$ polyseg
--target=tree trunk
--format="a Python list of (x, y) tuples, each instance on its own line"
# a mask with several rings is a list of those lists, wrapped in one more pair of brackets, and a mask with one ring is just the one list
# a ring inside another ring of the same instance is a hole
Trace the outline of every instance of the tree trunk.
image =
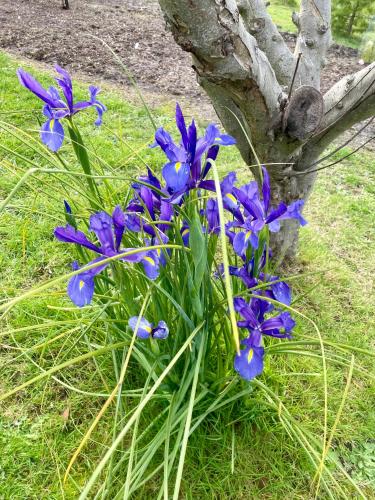
[(357, 1), (355, 7), (354, 7), (349, 19), (347, 31), (348, 36), (351, 36), (352, 34), (354, 24), (357, 13), (359, 6), (359, 1)]
[[(292, 16), (299, 30), (295, 54), (291, 53), (268, 14), (264, 0), (159, 0), (166, 21), (177, 43), (192, 54), (193, 65), (199, 83), (209, 96), (218, 116), (227, 132), (235, 137), (242, 157), (248, 165), (256, 165), (256, 156), (266, 165), (271, 177), (271, 185), (274, 205), (282, 201), (288, 203), (300, 199), (307, 200), (316, 178), (313, 165), (324, 150), (338, 135), (355, 123), (373, 114), (375, 109), (375, 64), (339, 81), (324, 97), (320, 93), (320, 74), (331, 39), (330, 30), (331, 5), (329, 0), (302, 0), (300, 14)], [(295, 221), (284, 221), (280, 233), (274, 235), (273, 248), (277, 255), (294, 256), (298, 239), (298, 226)], [(253, 173), (257, 177), (257, 168), (252, 167)]]

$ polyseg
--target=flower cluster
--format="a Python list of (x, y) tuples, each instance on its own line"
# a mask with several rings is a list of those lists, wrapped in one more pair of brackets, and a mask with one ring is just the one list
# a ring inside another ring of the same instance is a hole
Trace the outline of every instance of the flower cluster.
[[(160, 127), (156, 132), (153, 147), (160, 147), (168, 160), (162, 167), (162, 181), (148, 167), (147, 174), (138, 178), (133, 184), (133, 196), (125, 207), (116, 206), (111, 215), (103, 211), (92, 214), (89, 221), (89, 231), (95, 235), (95, 242), (77, 228), (69, 205), (65, 202), (68, 224), (55, 228), (54, 235), (60, 241), (74, 244), (81, 248), (80, 255), (84, 256), (83, 249), (94, 254), (94, 258), (80, 268), (78, 262), (72, 262), (75, 274), (69, 282), (67, 291), (70, 298), (79, 308), (90, 304), (93, 298), (96, 277), (116, 261), (141, 265), (147, 279), (156, 280), (164, 267), (168, 273), (168, 265), (173, 256), (172, 249), (164, 248), (167, 243), (190, 245), (189, 209), (183, 206), (188, 199), (198, 201), (200, 223), (207, 238), (216, 238), (220, 231), (219, 210), (214, 180), (208, 178), (212, 162), (216, 160), (220, 147), (236, 144), (233, 137), (221, 133), (215, 124), (210, 124), (200, 138), (194, 120), (187, 127), (180, 106), (176, 105), (176, 122), (181, 138), (177, 144), (167, 131)], [(224, 208), (226, 212), (225, 233), (232, 248), (232, 257), (239, 265), (229, 267), (230, 274), (239, 280), (237, 288), (243, 291), (234, 300), (234, 308), (240, 317), (237, 327), (246, 332), (241, 342), (243, 349), (235, 355), (234, 368), (244, 380), (251, 380), (263, 371), (264, 337), (290, 338), (295, 323), (290, 314), (283, 309), (291, 304), (291, 290), (289, 285), (271, 273), (269, 241), (269, 232), (279, 232), (281, 220), (294, 218), (302, 225), (307, 224), (301, 214), (303, 200), (297, 200), (288, 205), (282, 202), (272, 206), (270, 177), (264, 166), (260, 173), (262, 178), (261, 189), (255, 181), (238, 187), (234, 171), (225, 176), (220, 185)], [(45, 103), (43, 112), (47, 119), (41, 129), (41, 140), (53, 151), (57, 151), (63, 143), (64, 131), (60, 121), (65, 118), (71, 120), (73, 115), (86, 108), (94, 107), (99, 115), (95, 125), (100, 125), (105, 106), (97, 100), (98, 88), (90, 86), (90, 100), (74, 103), (71, 78), (66, 71), (56, 65), (58, 75), (56, 79), (64, 98), (54, 86), (46, 90), (30, 75), (19, 68), (18, 74), (21, 84), (32, 92)], [(140, 339), (166, 339), (170, 333), (167, 324), (162, 320), (155, 326), (144, 317), (132, 316), (127, 323)], [(224, 271), (221, 264), (214, 274), (214, 278), (219, 279)], [(211, 197), (201, 196), (203, 190), (213, 193)], [(195, 190), (194, 199), (189, 195)], [(241, 294), (249, 297), (248, 302)]]

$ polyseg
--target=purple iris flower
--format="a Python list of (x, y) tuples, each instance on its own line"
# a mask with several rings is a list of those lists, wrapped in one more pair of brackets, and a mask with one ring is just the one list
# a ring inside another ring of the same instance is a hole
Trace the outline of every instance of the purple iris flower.
[(255, 331), (265, 335), (280, 338), (290, 338), (291, 336), (289, 332), (294, 328), (295, 322), (292, 318), (289, 312), (283, 312), (276, 316), (265, 320), (265, 314), (272, 310), (272, 305), (258, 297), (253, 297), (248, 304), (242, 297), (236, 297), (234, 300), (234, 308), (244, 319), (238, 322), (238, 326), (241, 328), (247, 328), (251, 332)]
[(266, 319), (264, 316), (272, 310), (272, 305), (268, 303), (260, 298), (255, 297), (248, 303), (241, 297), (234, 298), (234, 309), (244, 318), (236, 324), (241, 328), (246, 328), (249, 332), (249, 337), (240, 342), (246, 347), (235, 356), (234, 365), (235, 370), (246, 380), (251, 380), (263, 371), (263, 365), (264, 349), (261, 345), (262, 341), (262, 336), (266, 335), (278, 338), (291, 338), (290, 332), (295, 327), (295, 322), (292, 318), (289, 312), (283, 312), (276, 316)]
[[(87, 264), (87, 266), (105, 260), (106, 258), (115, 256), (132, 249), (124, 249), (120, 250), (120, 246), (125, 229), (125, 216), (120, 207), (118, 205), (114, 210), (112, 216), (105, 212), (101, 212), (91, 215), (89, 229), (94, 232), (98, 240), (99, 244), (97, 245), (91, 242), (83, 232), (76, 229), (70, 224), (55, 228), (54, 235), (59, 241), (77, 244), (95, 252), (99, 256)], [(106, 263), (85, 271), (85, 266), (81, 267), (82, 272), (71, 279), (68, 285), (68, 294), (71, 299), (78, 307), (82, 307), (91, 303), (94, 291), (94, 277), (104, 270), (110, 263)], [(150, 250), (119, 258), (123, 261), (135, 263), (142, 262), (146, 275), (151, 279), (156, 279), (159, 273), (159, 259), (155, 250)], [(74, 261), (73, 266), (73, 270), (79, 270), (78, 264)]]
[[(142, 317), (140, 320), (139, 325), (137, 332), (137, 336), (142, 339), (147, 339), (151, 337), (158, 339), (165, 339), (168, 337), (169, 331), (167, 324), (163, 321), (160, 321), (154, 329), (152, 322), (151, 324), (146, 318)], [(130, 327), (134, 333), (139, 317), (140, 316), (135, 316), (130, 318), (128, 323)]]
[[(156, 132), (155, 137), (155, 143), (150, 147), (159, 147), (163, 150), (169, 161), (163, 166), (162, 175), (166, 182), (168, 193), (173, 196), (170, 201), (178, 202), (183, 194), (196, 187), (207, 188), (213, 190), (212, 180), (208, 187), (203, 184), (211, 181), (204, 181), (210, 169), (210, 162), (206, 160), (215, 160), (219, 150), (219, 146), (226, 146), (235, 144), (235, 140), (230, 136), (225, 134), (221, 134), (218, 128), (214, 124), (210, 124), (207, 128), (203, 137), (197, 138), (197, 129), (194, 120), (186, 128), (185, 120), (178, 102), (176, 108), (176, 124), (181, 136), (181, 141), (179, 145), (175, 144), (171, 136), (163, 128), (159, 128)], [(202, 168), (202, 159), (206, 154), (203, 171)]]
[[(126, 209), (129, 214), (126, 215), (128, 229), (134, 232), (138, 232), (143, 230), (156, 240), (153, 244), (159, 244), (161, 239), (165, 244), (168, 239), (165, 234), (169, 228), (169, 224), (174, 214), (174, 210), (173, 205), (163, 199), (159, 191), (162, 191), (161, 184), (148, 167), (148, 172), (147, 176), (142, 176), (137, 180), (142, 182), (135, 182), (132, 186), (135, 192), (135, 197), (131, 200)], [(141, 218), (138, 214), (144, 214), (146, 212), (151, 220), (159, 223), (154, 225), (143, 223)], [(146, 183), (155, 188), (155, 190), (143, 184)]]
[(21, 84), (44, 102), (43, 113), (47, 120), (42, 126), (40, 134), (42, 142), (50, 149), (55, 152), (59, 150), (64, 140), (64, 129), (60, 122), (61, 119), (70, 117), (82, 110), (93, 106), (97, 111), (98, 117), (94, 124), (98, 126), (102, 123), (102, 116), (107, 107), (96, 98), (100, 88), (89, 86), (89, 93), (90, 97), (88, 101), (73, 102), (73, 91), (71, 77), (64, 69), (57, 65), (54, 67), (58, 74), (56, 81), (62, 92), (64, 99), (61, 98), (59, 91), (56, 87), (51, 86), (48, 90), (44, 89), (39, 82), (21, 68), (16, 71)]
[(253, 231), (257, 233), (267, 224), (271, 232), (278, 232), (280, 229), (280, 220), (286, 219), (295, 218), (303, 225), (307, 223), (300, 213), (300, 211), (303, 207), (305, 201), (299, 200), (288, 206), (282, 202), (274, 209), (271, 208), (271, 199), (270, 180), (269, 175), (265, 167), (262, 167), (263, 172), (262, 199), (260, 198), (258, 190), (256, 191), (253, 190), (251, 184), (241, 189), (234, 187), (233, 192), (249, 215), (247, 222), (251, 227)]

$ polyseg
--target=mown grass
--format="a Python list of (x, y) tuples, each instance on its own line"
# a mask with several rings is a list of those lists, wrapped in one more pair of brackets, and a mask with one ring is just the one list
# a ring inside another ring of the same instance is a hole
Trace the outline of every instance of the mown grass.
[[(268, 9), (270, 15), (281, 31), (286, 31), (292, 33), (296, 33), (297, 29), (292, 20), (292, 14), (294, 10), (298, 13), (300, 1), (296, 0), (293, 6), (293, 2), (289, 2), (286, 0), (272, 0)], [(334, 32), (333, 37), (335, 42), (341, 45), (354, 48), (359, 48), (361, 41), (361, 35), (356, 33), (351, 36), (347, 36)]]
[[(373, 288), (375, 185), (375, 164), (373, 155), (363, 153), (321, 173), (305, 214), (310, 224), (301, 231), (301, 245), (299, 257), (292, 272), (302, 273), (294, 292), (301, 297), (295, 306), (316, 322), (325, 340), (336, 341), (370, 349), (375, 339), (375, 302)], [(64, 487), (62, 479), (71, 455), (104, 401), (94, 393), (107, 393), (115, 384), (111, 356), (72, 366), (52, 379), (36, 384), (0, 404), (0, 498), (75, 498), (110, 440), (114, 410), (110, 409), (72, 470), (72, 475)], [(209, 418), (191, 438), (183, 480), (183, 498), (309, 498), (313, 472), (302, 448), (288, 436), (275, 413), (266, 406), (255, 392), (247, 400)], [(72, 185), (64, 193), (57, 177), (45, 176), (29, 180), (0, 217), (0, 299), (14, 296), (44, 280), (67, 271), (71, 259), (67, 250), (53, 240), (52, 229), (63, 221), (62, 196), (80, 200)], [(89, 313), (73, 310), (63, 287), (48, 296), (36, 297), (22, 304), (3, 322), (0, 340), (0, 389), (2, 393), (56, 364), (85, 350), (85, 327), (89, 326), (88, 314), (95, 315), (98, 309)], [(92, 117), (82, 116), (79, 120), (93, 147), (122, 176), (133, 176), (144, 169), (143, 164), (117, 136), (121, 137), (158, 171), (162, 157), (146, 148), (153, 131), (143, 108), (126, 102), (112, 89), (103, 89), (103, 100), (109, 108), (103, 129), (93, 129)], [(373, 389), (368, 378), (355, 375), (333, 443), (334, 452), (370, 497), (375, 494), (370, 482), (375, 480), (373, 467), (358, 465), (368, 462), (375, 421), (373, 411)], [(266, 370), (263, 381), (271, 380), (289, 410), (311, 432), (321, 436), (323, 408), (321, 362), (301, 357), (272, 356)], [(17, 63), (5, 55), (0, 55), (1, 78), (0, 95), (1, 118), (38, 137), (34, 111), (40, 104), (18, 85), (15, 73)], [(6, 196), (29, 165), (3, 149), (0, 153), (0, 200)], [(329, 364), (328, 376), (329, 388), (328, 421), (331, 428), (341, 399), (349, 369)], [(243, 180), (248, 174), (235, 149), (224, 151), (218, 163), (222, 173), (235, 169)], [(9, 134), (0, 130), (0, 144), (43, 165), (43, 160)], [(54, 328), (15, 332), (13, 336), (5, 335), (11, 329), (43, 323), (46, 318), (55, 321)], [(172, 129), (172, 104), (170, 110), (154, 111), (159, 121)], [(92, 328), (92, 338), (103, 343), (103, 326), (99, 318)], [(25, 349), (45, 342), (58, 334), (63, 335), (50, 346), (24, 353)], [(308, 323), (299, 320), (296, 338), (301, 333), (315, 335)], [(154, 498), (155, 492), (152, 482), (139, 494), (139, 498)], [(356, 355), (356, 360), (372, 374), (372, 363), (364, 356)], [(77, 84), (77, 93), (83, 96), (84, 86)], [(57, 322), (72, 321), (68, 329)], [(45, 83), (51, 80), (45, 75), (39, 78)], [(120, 193), (124, 182), (116, 182)], [(92, 395), (78, 393), (74, 388)]]

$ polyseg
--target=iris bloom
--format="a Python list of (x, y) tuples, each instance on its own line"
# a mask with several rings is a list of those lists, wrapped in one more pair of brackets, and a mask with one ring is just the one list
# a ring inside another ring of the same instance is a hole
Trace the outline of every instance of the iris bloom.
[[(162, 198), (160, 193), (162, 190), (160, 182), (153, 174), (149, 168), (147, 176), (138, 178), (142, 183), (137, 182), (132, 185), (135, 192), (135, 197), (129, 204), (125, 210), (130, 213), (130, 221), (129, 229), (133, 231), (138, 232), (142, 229), (156, 240), (160, 237), (165, 243), (165, 233), (169, 228), (169, 224), (165, 224), (170, 222), (173, 216), (174, 212), (173, 206)], [(144, 224), (139, 216), (133, 214), (142, 214), (146, 213), (153, 222), (161, 222), (156, 225)], [(143, 184), (143, 182), (147, 183), (155, 188), (155, 190)], [(155, 228), (159, 230), (157, 235)]]
[[(87, 264), (87, 266), (105, 260), (106, 258), (115, 256), (132, 249), (124, 249), (120, 250), (120, 246), (125, 229), (125, 216), (120, 207), (118, 205), (111, 216), (105, 212), (98, 212), (90, 217), (90, 222), (89, 229), (94, 232), (99, 242), (98, 246), (91, 242), (83, 232), (76, 229), (68, 223), (65, 227), (57, 227), (54, 231), (55, 237), (60, 241), (68, 243), (73, 243), (93, 251), (100, 256)], [(109, 262), (85, 271), (85, 266), (81, 267), (82, 272), (76, 276), (72, 277), (68, 285), (68, 294), (71, 299), (78, 307), (82, 307), (91, 303), (94, 291), (94, 277), (104, 270), (109, 264)], [(159, 274), (159, 258), (156, 250), (150, 250), (127, 256), (121, 257), (120, 260), (133, 263), (142, 262), (146, 275), (152, 280), (157, 278)], [(73, 270), (79, 270), (78, 264), (74, 261), (73, 266)]]
[(265, 314), (269, 313), (273, 306), (260, 298), (254, 298), (248, 303), (241, 297), (234, 298), (234, 309), (241, 315), (243, 319), (237, 323), (240, 328), (246, 328), (249, 332), (249, 337), (240, 342), (245, 346), (235, 357), (234, 366), (239, 375), (246, 380), (251, 380), (263, 371), (263, 365), (264, 349), (261, 344), (263, 335), (266, 335), (278, 338), (291, 338), (290, 332), (294, 328), (295, 323), (289, 312), (283, 312), (276, 316), (265, 319)]
[(233, 225), (242, 229), (234, 238), (233, 243), (233, 247), (236, 253), (241, 257), (245, 257), (247, 248), (251, 244), (253, 248), (257, 248), (258, 244), (258, 233), (267, 225), (271, 232), (278, 232), (280, 229), (280, 220), (295, 218), (303, 227), (307, 222), (300, 213), (304, 204), (304, 200), (298, 200), (292, 203), (288, 206), (282, 202), (273, 210), (271, 206), (271, 199), (270, 180), (267, 170), (263, 167), (262, 199), (260, 196), (258, 189), (253, 188), (255, 183), (251, 183), (241, 188), (233, 187), (233, 195), (237, 198), (244, 208), (246, 218), (243, 223), (237, 222)]
[[(158, 325), (154, 328), (152, 323), (151, 323), (145, 318), (143, 316), (140, 320), (139, 325), (137, 332), (137, 336), (142, 339), (154, 338), (159, 339), (165, 339), (168, 337), (169, 331), (167, 324), (163, 321), (159, 321)], [(139, 317), (139, 316), (135, 316), (130, 318), (128, 324), (134, 333)]]
[(250, 214), (252, 221), (252, 226), (253, 230), (258, 232), (267, 224), (271, 232), (278, 232), (280, 229), (280, 220), (295, 218), (303, 225), (307, 223), (300, 213), (304, 204), (304, 200), (298, 200), (292, 203), (288, 206), (282, 202), (273, 210), (271, 206), (271, 197), (270, 180), (269, 175), (265, 167), (262, 167), (263, 174), (262, 195), (262, 199), (260, 198), (258, 190), (248, 189), (253, 195), (246, 194), (244, 189), (234, 188), (234, 193), (242, 204), (246, 211)]
[[(183, 194), (196, 187), (201, 187), (205, 189), (204, 180), (210, 169), (210, 162), (206, 160), (215, 160), (219, 150), (219, 146), (226, 146), (235, 144), (235, 140), (230, 136), (225, 134), (221, 134), (218, 128), (214, 124), (210, 124), (207, 128), (203, 137), (198, 138), (196, 126), (193, 120), (187, 129), (184, 117), (178, 103), (176, 106), (176, 124), (181, 136), (181, 141), (179, 145), (176, 145), (171, 136), (163, 128), (159, 128), (156, 132), (155, 137), (155, 142), (151, 147), (159, 147), (163, 150), (169, 161), (163, 167), (162, 174), (167, 186), (168, 193), (172, 196), (171, 201), (177, 202)], [(203, 170), (202, 167), (202, 157), (206, 155)]]
[(102, 123), (102, 116), (107, 107), (96, 98), (100, 88), (93, 86), (89, 86), (89, 100), (74, 103), (72, 83), (70, 75), (60, 66), (56, 65), (55, 68), (58, 74), (56, 81), (62, 92), (64, 98), (62, 98), (58, 89), (51, 85), (48, 90), (44, 89), (41, 84), (28, 73), (21, 68), (16, 71), (21, 84), (44, 102), (43, 113), (47, 120), (42, 126), (40, 134), (42, 142), (51, 150), (55, 152), (59, 150), (64, 140), (64, 130), (60, 120), (64, 118), (68, 118), (82, 110), (90, 107), (94, 107), (98, 113), (98, 117), (94, 124), (98, 126)]

